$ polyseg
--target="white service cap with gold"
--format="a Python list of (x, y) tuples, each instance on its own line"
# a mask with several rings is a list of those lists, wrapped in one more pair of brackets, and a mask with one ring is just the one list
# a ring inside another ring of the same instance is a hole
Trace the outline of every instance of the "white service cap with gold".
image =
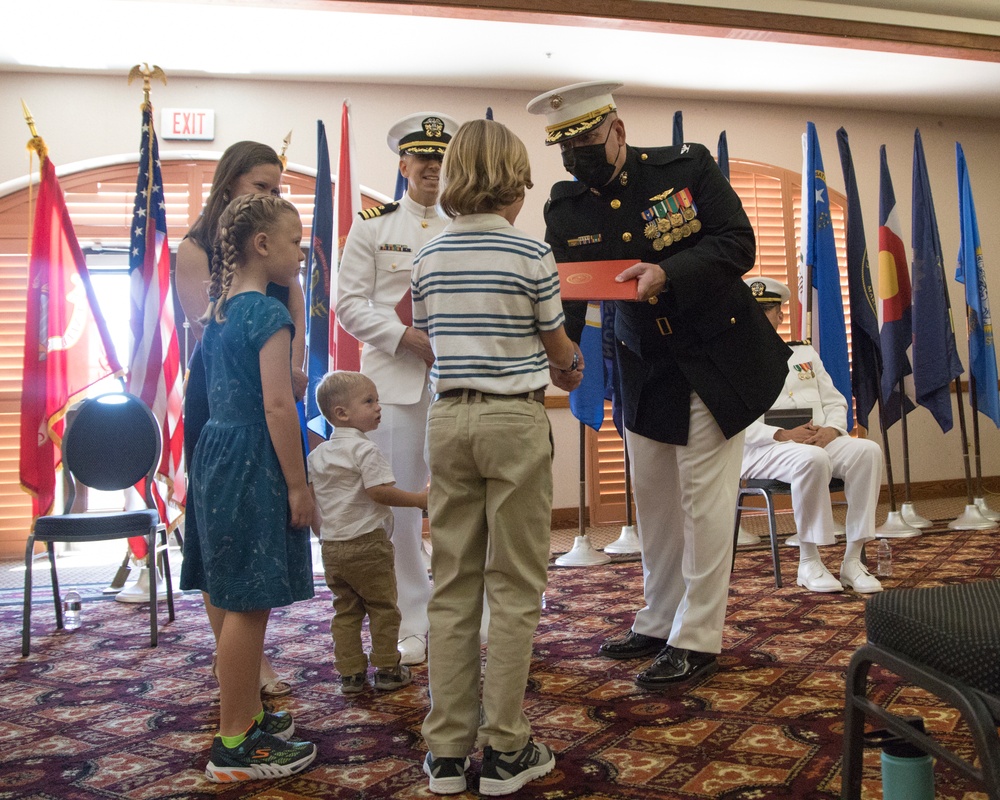
[(790, 300), (790, 290), (786, 285), (769, 277), (757, 276), (743, 278), (757, 302), (763, 304), (784, 302)]
[(436, 112), (421, 112), (406, 116), (392, 125), (387, 136), (387, 143), (391, 150), (398, 155), (412, 154), (425, 155), (443, 155), (447, 145), (459, 127), (459, 123), (450, 116)]
[(569, 85), (542, 94), (529, 101), (527, 111), (533, 114), (546, 115), (546, 145), (562, 143), (582, 134), (600, 125), (617, 107), (611, 93), (624, 85), (616, 82), (593, 81)]

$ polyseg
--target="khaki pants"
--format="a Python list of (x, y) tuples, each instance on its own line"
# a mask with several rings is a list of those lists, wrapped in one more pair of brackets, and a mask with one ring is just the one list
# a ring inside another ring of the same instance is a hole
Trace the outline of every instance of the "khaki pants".
[(353, 675), (365, 671), (368, 664), (362, 645), (361, 633), (364, 616), (368, 615), (372, 646), (370, 663), (377, 668), (393, 668), (400, 662), (397, 644), (400, 624), (394, 568), (393, 546), (383, 529), (379, 529), (347, 541), (322, 541), (322, 556), (326, 582), (333, 594), (334, 615), (331, 624), (336, 669), (343, 675)]
[[(543, 405), (530, 399), (458, 398), (436, 400), (429, 412), (428, 439), (431, 478), (429, 502), (434, 588), (429, 607), (429, 676), (431, 707), (421, 731), (434, 757), (464, 757), (477, 744), (505, 752), (525, 747), (531, 728), (522, 708), (531, 659), (532, 641), (539, 618), (549, 556), (552, 492), (552, 432)], [(483, 718), (481, 723), (479, 693), (481, 666), (479, 632), (484, 590), (491, 613), (482, 699)]]

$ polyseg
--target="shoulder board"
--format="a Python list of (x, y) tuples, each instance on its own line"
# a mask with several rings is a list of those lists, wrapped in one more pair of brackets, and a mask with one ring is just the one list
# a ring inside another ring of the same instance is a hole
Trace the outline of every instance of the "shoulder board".
[(790, 341), (787, 343), (790, 347), (797, 346), (805, 346), (811, 343), (807, 340), (805, 341)]
[(553, 185), (550, 194), (549, 202), (555, 202), (559, 200), (580, 195), (587, 191), (587, 185), (580, 181), (562, 181)]
[(702, 154), (706, 149), (701, 143), (685, 143), (678, 146), (647, 148), (636, 148), (643, 163), (660, 165), (679, 160), (693, 158)]
[(358, 212), (358, 216), (363, 220), (368, 220), (389, 214), (397, 210), (400, 207), (398, 201), (386, 204), (378, 205)]

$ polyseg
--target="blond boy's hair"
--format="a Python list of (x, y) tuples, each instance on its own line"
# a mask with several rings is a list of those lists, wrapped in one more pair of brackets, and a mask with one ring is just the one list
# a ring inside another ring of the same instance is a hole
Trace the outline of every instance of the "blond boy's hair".
[(316, 396), (317, 404), (324, 418), (331, 424), (335, 424), (335, 418), (334, 411), (337, 406), (347, 405), (355, 394), (360, 391), (374, 385), (371, 379), (359, 372), (340, 370), (326, 374), (321, 381), (316, 390)]
[(440, 205), (449, 217), (495, 211), (511, 205), (523, 197), (526, 188), (532, 188), (530, 165), (526, 148), (522, 141), (503, 124), (490, 120), (472, 120), (461, 125), (445, 152), (442, 169), (444, 187), (440, 199)]

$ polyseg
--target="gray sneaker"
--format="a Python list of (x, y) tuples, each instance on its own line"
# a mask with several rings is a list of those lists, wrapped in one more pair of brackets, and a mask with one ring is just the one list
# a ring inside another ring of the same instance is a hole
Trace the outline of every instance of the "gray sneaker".
[(429, 751), (423, 763), (423, 771), (429, 778), (429, 790), (436, 794), (456, 794), (464, 792), (467, 787), (465, 771), (469, 767), (470, 761), (468, 757), (464, 758), (443, 757), (435, 758)]
[(362, 692), (366, 685), (366, 672), (362, 672), (352, 675), (341, 675), (341, 686), (343, 694), (353, 694)]
[(381, 691), (393, 691), (408, 685), (412, 682), (412, 676), (409, 667), (405, 665), (399, 664), (393, 669), (376, 669), (374, 680), (374, 689)]
[(513, 793), (530, 781), (545, 775), (554, 768), (555, 758), (551, 749), (546, 745), (537, 743), (530, 739), (525, 747), (518, 751), (508, 752), (495, 751), (491, 746), (484, 747), (482, 770), (480, 784), (480, 793), (484, 795), (505, 795)]

